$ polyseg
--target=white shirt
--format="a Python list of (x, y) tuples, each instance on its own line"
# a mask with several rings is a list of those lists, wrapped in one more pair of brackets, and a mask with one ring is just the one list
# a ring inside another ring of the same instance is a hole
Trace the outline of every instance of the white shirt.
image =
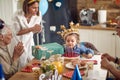
[[(18, 10), (20, 11), (16, 12), (14, 19), (13, 25), (15, 34), (16, 34), (22, 29), (24, 29), (32, 27), (36, 24), (40, 24), (40, 23), (42, 20), (42, 16), (41, 15), (37, 16), (37, 15), (31, 17), (31, 19), (29, 23), (28, 24), (26, 17), (25, 19), (24, 12), (22, 10)], [(24, 46), (24, 53), (21, 55), (20, 60), (20, 64), (19, 62), (20, 66), (21, 67), (25, 66), (28, 62), (32, 60), (34, 57), (32, 54), (32, 46), (34, 46), (33, 33), (34, 32), (29, 32), (29, 33), (19, 36), (17, 36), (18, 39), (23, 42)]]

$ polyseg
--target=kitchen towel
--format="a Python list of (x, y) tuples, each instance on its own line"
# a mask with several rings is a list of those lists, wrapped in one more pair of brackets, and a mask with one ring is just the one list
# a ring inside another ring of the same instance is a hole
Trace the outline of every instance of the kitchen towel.
[(107, 11), (105, 10), (98, 10), (98, 22), (101, 23), (105, 23), (107, 18)]

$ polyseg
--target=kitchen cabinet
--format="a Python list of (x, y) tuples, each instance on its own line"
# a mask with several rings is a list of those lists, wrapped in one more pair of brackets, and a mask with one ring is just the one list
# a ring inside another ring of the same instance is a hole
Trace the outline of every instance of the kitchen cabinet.
[(89, 29), (79, 29), (80, 37), (81, 42), (88, 41), (86, 42), (90, 42), (95, 45), (95, 46), (100, 52), (104, 53), (108, 53), (113, 56), (120, 56), (119, 52), (120, 54), (120, 40), (118, 36), (116, 35), (116, 31), (112, 30), (97, 30), (93, 29), (95, 30)]
[(118, 57), (120, 57), (120, 37), (116, 35), (116, 54), (114, 54)]
[(80, 36), (80, 42), (89, 42), (93, 43), (93, 39), (92, 41), (93, 38), (93, 35), (92, 30), (85, 29), (81, 29), (79, 30)]

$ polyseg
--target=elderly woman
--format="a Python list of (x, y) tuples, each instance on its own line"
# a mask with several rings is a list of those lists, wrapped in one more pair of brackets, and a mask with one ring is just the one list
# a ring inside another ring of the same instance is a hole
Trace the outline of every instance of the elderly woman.
[(0, 64), (2, 64), (3, 68), (3, 70), (5, 74), (6, 79), (7, 79), (19, 70), (18, 69), (19, 58), (24, 51), (24, 48), (22, 42), (18, 42), (18, 44), (14, 46), (13, 46), (12, 42), (16, 40), (14, 39), (13, 38), (12, 33), (10, 29), (11, 28), (9, 28), (5, 25), (4, 21), (0, 19)]
[(23, 4), (23, 8), (22, 10), (18, 10), (15, 15), (13, 19), (14, 20), (13, 23), (12, 29), (13, 28), (15, 33), (19, 39), (19, 40), (23, 42), (25, 52), (24, 50), (24, 54), (21, 55), (20, 60), (19, 67), (23, 67), (24, 66), (29, 62), (34, 59), (34, 56), (32, 54), (32, 46), (34, 46), (34, 41), (33, 37), (34, 33), (38, 33), (41, 32), (41, 28), (40, 23), (42, 19), (41, 20), (41, 15), (39, 11), (39, 0), (24, 0)]

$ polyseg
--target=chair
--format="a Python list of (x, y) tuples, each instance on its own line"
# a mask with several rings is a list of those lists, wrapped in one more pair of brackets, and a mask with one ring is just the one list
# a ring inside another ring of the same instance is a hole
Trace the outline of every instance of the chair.
[(87, 42), (81, 42), (82, 45), (83, 43), (86, 47), (91, 49), (94, 50), (95, 55), (96, 54), (100, 54), (99, 51), (95, 46), (96, 45), (91, 44), (93, 43)]

